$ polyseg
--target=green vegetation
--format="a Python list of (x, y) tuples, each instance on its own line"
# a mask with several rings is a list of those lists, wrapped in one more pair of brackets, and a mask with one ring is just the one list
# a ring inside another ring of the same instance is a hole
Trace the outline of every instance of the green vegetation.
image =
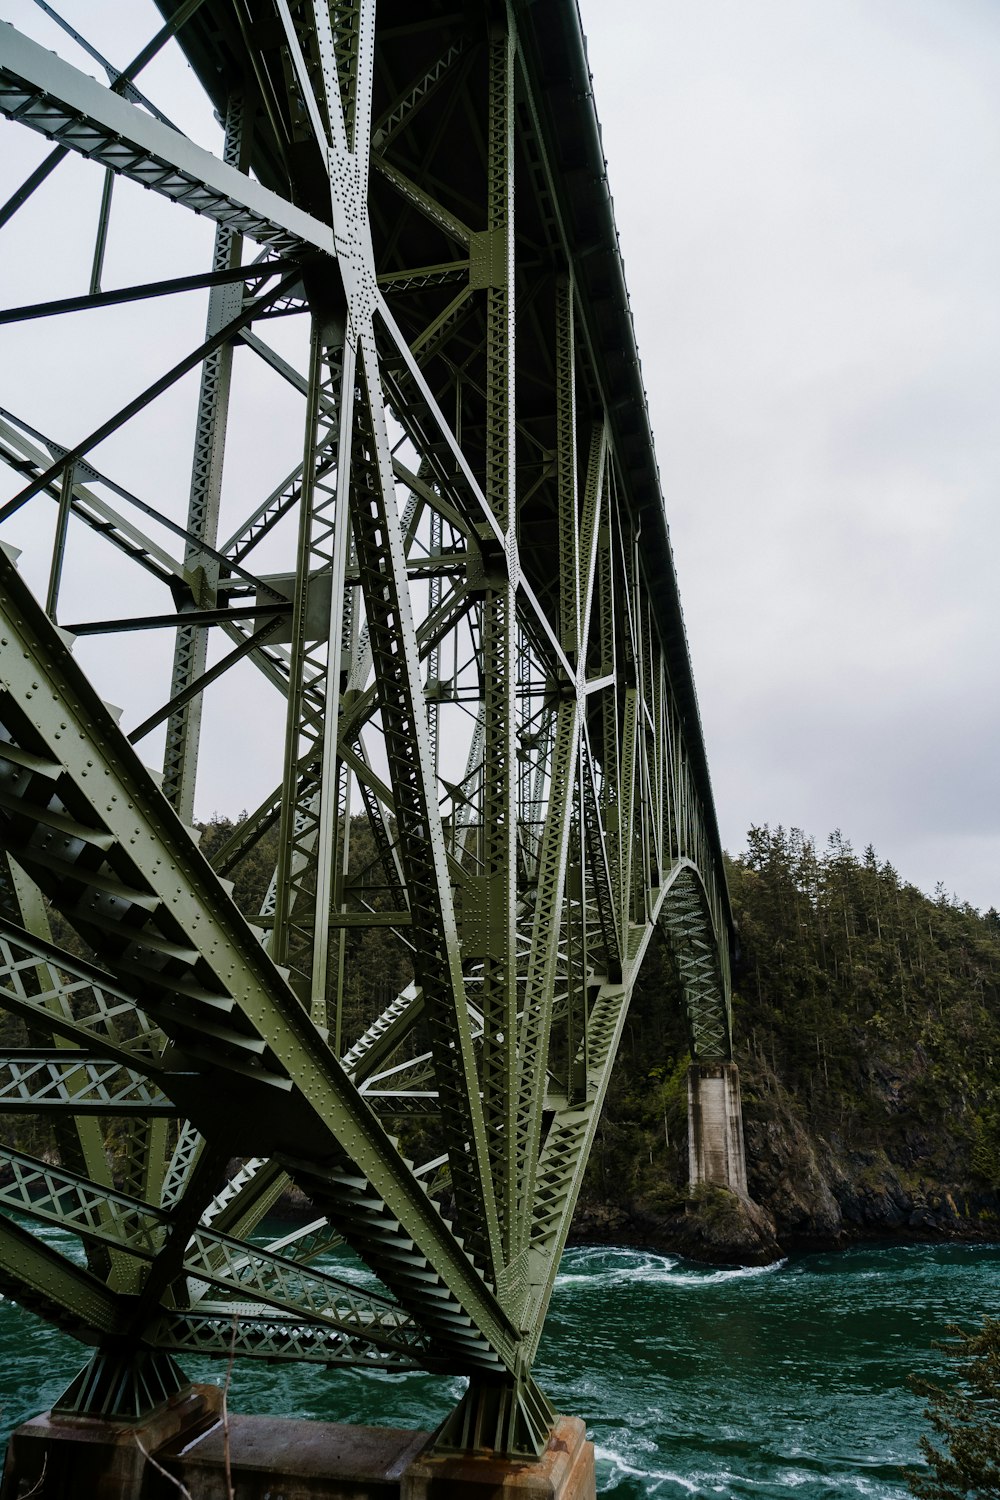
[(737, 976), (736, 1025), (748, 1116), (763, 1113), (784, 1093), (811, 1138), (821, 1137), (835, 1152), (866, 1154), (868, 1175), (884, 1181), (888, 1168), (911, 1196), (933, 1183), (990, 1191), (1000, 1186), (1000, 920), (994, 909), (982, 916), (967, 904), (957, 904), (939, 887), (932, 900), (907, 883), (869, 847), (860, 859), (837, 832), (822, 853), (798, 830), (750, 830), (747, 855), (730, 866), (731, 891), (745, 957)]
[(903, 1115), (908, 1108), (926, 1125), (946, 1111), (976, 1150), (977, 1174), (996, 1186), (1000, 1082), (993, 1061), (1000, 1058), (1000, 918), (993, 909), (983, 918), (970, 906), (957, 904), (939, 887), (933, 900), (902, 881), (890, 864), (880, 864), (870, 845), (860, 860), (839, 833), (832, 834), (822, 855), (802, 832), (751, 828), (746, 856), (730, 865), (730, 883), (745, 958), (737, 980), (737, 1028), (745, 1048), (797, 1095), (809, 1094), (812, 1123), (855, 1130), (872, 1126), (871, 1107), (911, 1130)]
[(1000, 1322), (987, 1318), (978, 1332), (970, 1333), (954, 1326), (948, 1330), (953, 1342), (939, 1345), (954, 1364), (957, 1382), (947, 1387), (918, 1378), (910, 1379), (914, 1390), (929, 1401), (925, 1414), (941, 1447), (922, 1435), (920, 1447), (930, 1469), (930, 1474), (912, 1473), (908, 1475), (909, 1490), (921, 1500), (964, 1500), (968, 1497), (1000, 1497)]
[[(726, 865), (741, 951), (734, 975), (734, 1029), (741, 1076), (751, 1195), (771, 1213), (783, 1244), (835, 1241), (845, 1235), (996, 1231), (1000, 1167), (1000, 917), (994, 909), (982, 915), (939, 890), (930, 898), (906, 882), (869, 847), (860, 858), (838, 831), (822, 850), (799, 830), (751, 828), (746, 854)], [(686, 1049), (679, 996), (662, 955), (653, 951), (642, 973), (584, 1194), (583, 1232), (606, 1225), (609, 1239), (626, 1229), (647, 1240), (671, 1243), (672, 1227), (655, 1221), (686, 1195)]]

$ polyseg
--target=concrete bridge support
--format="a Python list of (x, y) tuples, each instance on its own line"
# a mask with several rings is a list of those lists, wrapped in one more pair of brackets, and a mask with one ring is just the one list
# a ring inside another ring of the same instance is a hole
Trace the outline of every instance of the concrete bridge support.
[(466, 1454), (437, 1454), (430, 1432), (232, 1414), (223, 1420), (217, 1386), (190, 1387), (141, 1419), (130, 1421), (44, 1414), (21, 1426), (11, 1437), (0, 1495), (5, 1500), (32, 1494), (43, 1500), (169, 1500), (183, 1494), (194, 1500), (266, 1500), (278, 1494), (285, 1500), (491, 1500), (499, 1494), (514, 1500), (595, 1500), (594, 1449), (579, 1418), (557, 1417), (547, 1446), (537, 1460), (501, 1458), (487, 1450)]
[(725, 1187), (745, 1200), (749, 1199), (747, 1181), (739, 1075), (736, 1063), (720, 1062), (691, 1064), (688, 1075), (689, 1176), (691, 1189), (703, 1184)]

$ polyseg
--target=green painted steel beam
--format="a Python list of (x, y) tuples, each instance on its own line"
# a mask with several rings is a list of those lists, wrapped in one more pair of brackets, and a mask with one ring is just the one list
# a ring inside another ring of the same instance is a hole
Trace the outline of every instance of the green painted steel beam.
[[(169, 721), (162, 793), (7, 558), (0, 555), (0, 844), (88, 948), (84, 959), (30, 933), (0, 892), (0, 1003), (15, 1038), (0, 1057), (0, 1108), (57, 1122), (60, 1163), (17, 1162), (0, 1201), (81, 1235), (91, 1272), (38, 1305), (95, 1338), (116, 1331), (166, 1352), (462, 1372), (473, 1380), (441, 1441), (530, 1454), (544, 1444), (551, 1410), (529, 1374), (639, 969), (654, 935), (662, 935), (678, 973), (693, 1057), (732, 1057), (728, 900), (696, 702), (578, 15), (571, 2), (410, 10), (405, 35), (373, 0), (273, 0), (272, 25), (248, 27), (220, 0), (186, 13), (159, 3), (228, 134), (222, 160), (7, 27), (0, 28), (0, 113), (216, 222), (207, 338), (187, 363), (201, 368), (185, 524), (142, 501), (144, 475), (127, 488), (0, 408), (0, 459), (46, 500), (55, 540), (38, 562), (51, 618), (76, 566), (76, 532), (105, 537), (115, 562), (170, 590), (180, 627), (171, 678), (134, 718), (134, 739)], [(270, 795), (205, 861), (185, 827), (198, 803), (199, 719), (214, 693), (247, 663), (275, 690), (281, 728), (265, 735), (255, 699), (226, 710), (227, 734), (274, 740)], [(232, 366), (247, 350), (302, 410), (301, 446), (276, 485), (239, 495), (223, 466), (248, 436), (229, 397)], [(250, 1242), (275, 1196), (294, 1180), (322, 1217), (265, 1249)], [(269, 347), (249, 325), (254, 315), (296, 309), (310, 316), (310, 364)], [(134, 1120), (123, 1193), (101, 1178), (98, 1119), (122, 1111)], [(389, 1293), (360, 1299), (315, 1267), (346, 1242)], [(249, 926), (220, 876), (239, 877), (273, 848), (274, 873)], [(0, 1273), (32, 1287), (42, 1272), (19, 1228), (0, 1241)], [(278, 287), (241, 261), (240, 237), (302, 262)], [(101, 612), (136, 627), (164, 611), (108, 597)], [(122, 430), (174, 369), (90, 436)], [(209, 666), (205, 626), (217, 618), (234, 649)], [(108, 297), (78, 300), (93, 321)], [(217, 539), (224, 491), (230, 536)]]
[(24, 1048), (13, 1051), (6, 1048), (0, 1055), (0, 1114), (35, 1112), (102, 1116), (145, 1114), (170, 1118), (177, 1115), (177, 1106), (141, 1073), (123, 1067), (118, 1059), (100, 1058), (81, 1050)]
[[(416, 1359), (427, 1346), (426, 1336), (401, 1309), (384, 1299), (365, 1294), (351, 1283), (302, 1266), (213, 1230), (198, 1228), (183, 1249), (183, 1273), (195, 1283), (236, 1294), (239, 1300), (256, 1302), (391, 1349), (401, 1349)], [(57, 1224), (84, 1240), (108, 1244), (148, 1262), (156, 1262), (173, 1219), (169, 1212), (112, 1190), (99, 1188), (85, 1179), (4, 1147), (0, 1154), (11, 1180), (0, 1187), (0, 1205), (42, 1222)]]
[(20, 1223), (0, 1214), (0, 1285), (5, 1295), (88, 1343), (121, 1334), (126, 1323), (120, 1301), (95, 1275), (70, 1261), (51, 1246), (32, 1234)]
[(131, 992), (118, 985), (108, 973), (0, 916), (0, 1007), (25, 1021), (30, 1028), (46, 1029), (69, 1045), (114, 1060), (124, 1069), (140, 1071), (150, 1078), (163, 1072), (162, 1055), (167, 1038), (142, 1011)]
[(379, 1347), (363, 1336), (353, 1337), (320, 1324), (299, 1321), (256, 1310), (253, 1304), (239, 1303), (233, 1309), (222, 1303), (215, 1310), (165, 1313), (148, 1328), (147, 1335), (151, 1346), (173, 1353), (203, 1355), (220, 1359), (259, 1359), (269, 1363), (314, 1363), (326, 1368), (339, 1366), (401, 1372), (423, 1369), (425, 1363)]
[(332, 255), (335, 247), (330, 227), (300, 210), (73, 67), (3, 22), (0, 26), (0, 112), (72, 150), (77, 151), (175, 202), (181, 203), (282, 254), (309, 249)]
[[(201, 1055), (200, 1037), (215, 1048), (219, 1066), (239, 1087), (254, 1134), (262, 1133), (273, 1151), (296, 1162), (298, 1177), (319, 1193), (337, 1197), (338, 1176), (320, 1164), (332, 1149), (364, 1163), (365, 1183), (359, 1202), (353, 1172), (345, 1180), (350, 1202), (338, 1204), (347, 1221), (361, 1216), (369, 1255), (372, 1210), (377, 1220), (387, 1211), (431, 1257), (436, 1275), (478, 1326), (473, 1335), (452, 1322), (445, 1294), (442, 1327), (453, 1326), (468, 1358), (512, 1358), (516, 1339), (505, 1315), (385, 1135), (377, 1117), (354, 1092), (317, 1031), (232, 906), (231, 901), (166, 805), (6, 558), (0, 557), (5, 612), (0, 632), (7, 645), (0, 668), (0, 718), (39, 748), (20, 754), (0, 742), (0, 765), (28, 782), (46, 805), (61, 778), (69, 781), (81, 803), (89, 803), (88, 773), (95, 755), (103, 765), (101, 815), (119, 850), (114, 878), (75, 859), (62, 860), (17, 841), (14, 852), (61, 903), (75, 886), (116, 893), (149, 919), (128, 953), (114, 956), (117, 972), (145, 980), (146, 1005), (189, 1055)], [(412, 1300), (425, 1279), (415, 1257), (411, 1274), (405, 1257), (391, 1269), (401, 1301)], [(107, 929), (102, 908), (90, 902), (73, 912), (79, 926), (101, 948)], [(230, 1113), (233, 1105), (203, 1093), (200, 1100), (202, 1125)], [(164, 958), (187, 965), (198, 957), (206, 975), (195, 982), (159, 967)], [(311, 1119), (309, 1149), (317, 1158), (311, 1171), (303, 1151), (302, 1118)], [(175, 941), (169, 933), (183, 923), (198, 948)], [(70, 703), (75, 706), (73, 740), (63, 729)], [(28, 758), (45, 768), (39, 779), (19, 763)], [(169, 849), (169, 863), (153, 854)], [(60, 766), (57, 752), (72, 763)]]

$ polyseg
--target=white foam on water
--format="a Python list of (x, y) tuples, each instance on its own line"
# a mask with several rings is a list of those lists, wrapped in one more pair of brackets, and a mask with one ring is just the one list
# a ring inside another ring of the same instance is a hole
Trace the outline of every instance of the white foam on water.
[(910, 1493), (901, 1477), (899, 1484), (889, 1484), (871, 1479), (859, 1473), (834, 1473), (824, 1472), (820, 1475), (814, 1472), (804, 1472), (792, 1469), (776, 1472), (773, 1482), (778, 1486), (796, 1488), (806, 1484), (816, 1484), (820, 1479), (824, 1487), (869, 1497), (874, 1500), (901, 1500)]
[(584, 1284), (588, 1289), (602, 1290), (625, 1285), (668, 1285), (672, 1287), (686, 1287), (705, 1288), (737, 1281), (755, 1280), (772, 1274), (787, 1266), (787, 1261), (783, 1259), (764, 1266), (719, 1268), (713, 1271), (696, 1269), (690, 1262), (684, 1262), (675, 1257), (646, 1254), (603, 1270), (588, 1267), (585, 1260), (581, 1271), (574, 1268), (580, 1259), (579, 1252), (574, 1252), (569, 1267), (558, 1274), (556, 1284), (558, 1289)]
[[(640, 1481), (647, 1497), (659, 1496), (665, 1500), (671, 1488), (684, 1494), (717, 1494), (727, 1496), (761, 1491), (771, 1495), (798, 1491), (806, 1487), (821, 1488), (826, 1493), (839, 1492), (861, 1496), (868, 1500), (908, 1500), (909, 1492), (902, 1478), (895, 1484), (856, 1473), (819, 1472), (794, 1466), (778, 1467), (758, 1476), (719, 1468), (706, 1473), (696, 1470), (687, 1475), (651, 1467), (639, 1467), (614, 1449), (595, 1442), (595, 1455), (598, 1465), (599, 1492), (613, 1491), (622, 1480)], [(601, 1464), (611, 1466), (607, 1477), (600, 1475)], [(630, 1447), (648, 1446), (634, 1441)]]
[[(562, 1290), (579, 1285), (596, 1292), (607, 1292), (611, 1287), (634, 1286), (705, 1287), (724, 1286), (731, 1281), (755, 1281), (760, 1277), (768, 1277), (787, 1266), (787, 1260), (776, 1260), (768, 1266), (728, 1266), (710, 1272), (675, 1256), (659, 1256), (652, 1251), (624, 1250), (589, 1245), (589, 1247), (575, 1247), (562, 1257), (562, 1267), (556, 1280), (556, 1289)], [(611, 1258), (613, 1265), (604, 1265)]]
[[(604, 1247), (573, 1248), (564, 1255), (561, 1268), (557, 1278), (557, 1286), (580, 1284), (598, 1288), (629, 1282), (638, 1282), (660, 1279), (664, 1271), (680, 1264), (676, 1257), (658, 1255), (648, 1252), (612, 1249)], [(602, 1270), (602, 1263), (613, 1257), (613, 1264)]]
[(646, 1493), (651, 1496), (661, 1491), (664, 1485), (673, 1484), (687, 1494), (696, 1494), (699, 1488), (698, 1484), (684, 1476), (667, 1471), (657, 1471), (636, 1468), (615, 1451), (595, 1444), (595, 1459), (598, 1464), (607, 1463), (612, 1464), (611, 1483), (601, 1485), (601, 1491), (611, 1488), (622, 1478), (638, 1479), (647, 1483)]
[(673, 1285), (687, 1285), (701, 1287), (724, 1284), (735, 1281), (754, 1280), (773, 1274), (786, 1266), (787, 1261), (783, 1259), (764, 1266), (729, 1268), (703, 1273), (686, 1271), (659, 1278)]
[(72, 1262), (83, 1265), (86, 1260), (86, 1251), (79, 1238), (59, 1225), (18, 1217), (17, 1221), (37, 1239), (57, 1250)]

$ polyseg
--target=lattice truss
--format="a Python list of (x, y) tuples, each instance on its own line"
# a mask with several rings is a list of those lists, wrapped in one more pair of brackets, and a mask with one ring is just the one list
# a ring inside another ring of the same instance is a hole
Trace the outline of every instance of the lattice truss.
[[(529, 1374), (637, 971), (656, 926), (668, 936), (686, 992), (694, 1057), (728, 1057), (728, 910), (694, 694), (606, 191), (572, 3), (531, 7), (279, 0), (161, 0), (162, 28), (128, 67), (64, 26), (63, 57), (0, 25), (0, 111), (42, 139), (40, 164), (0, 211), (5, 234), (54, 204), (62, 159), (86, 156), (100, 210), (89, 293), (2, 310), (0, 336), (29, 327), (40, 366), (71, 317), (95, 345), (111, 305), (189, 298), (209, 292), (204, 338), (82, 437), (66, 400), (44, 419), (19, 409), (17, 378), (4, 381), (0, 449), (8, 470), (0, 533), (31, 550), (0, 555), (0, 1003), (4, 1008), (0, 1114), (44, 1124), (59, 1164), (2, 1147), (0, 1286), (100, 1349), (189, 1352), (463, 1372), (473, 1379), (450, 1439), (532, 1452), (543, 1442), (551, 1413)], [(271, 792), (206, 859), (192, 834), (203, 707), (233, 678), (252, 685), (228, 699), (226, 735), (234, 757), (267, 731), (275, 747)], [(104, 262), (136, 183), (215, 222), (210, 270), (107, 288)], [(151, 461), (113, 469), (106, 445), (188, 375), (198, 384), (194, 428), (164, 441), (193, 455), (189, 481), (164, 504)], [(292, 392), (303, 457), (273, 486), (223, 485), (229, 463), (267, 450), (280, 424), (235, 422), (233, 386), (248, 363)], [(215, 153), (183, 135), (138, 87), (143, 67), (179, 43), (225, 127)], [(126, 695), (131, 678), (113, 655), (149, 627), (173, 631), (174, 652), (153, 712), (109, 711), (80, 663), (110, 662)], [(315, 1221), (277, 1242), (261, 1243), (260, 1224), (291, 1178), (315, 1203)], [(264, 848), (277, 850), (260, 911), (240, 915), (228, 884)], [(378, 928), (410, 979), (393, 998), (366, 968)], [(89, 619), (65, 616), (76, 566), (94, 580)], [(373, 1273), (366, 1282), (328, 1270), (344, 1243)], [(74, 1260), (31, 1228), (59, 1224), (82, 1249)], [(278, 352), (293, 325), (300, 358)]]

